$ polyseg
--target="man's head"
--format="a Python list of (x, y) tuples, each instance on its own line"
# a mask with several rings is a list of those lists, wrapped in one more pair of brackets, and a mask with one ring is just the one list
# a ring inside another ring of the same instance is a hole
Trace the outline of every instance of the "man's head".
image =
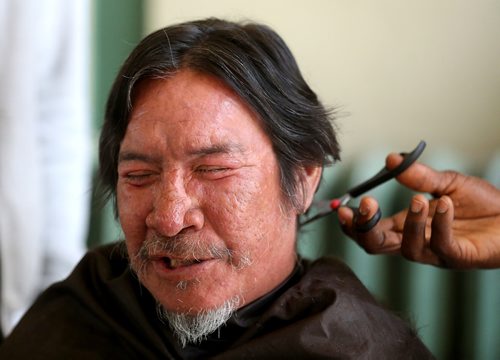
[(232, 305), (237, 307), (252, 301), (273, 289), (291, 273), (295, 260), (296, 217), (310, 205), (324, 165), (338, 158), (338, 146), (327, 112), (304, 81), (289, 50), (276, 33), (264, 26), (252, 24), (244, 25), (210, 19), (165, 28), (150, 35), (139, 44), (124, 64), (110, 94), (100, 145), (101, 178), (109, 193), (116, 196), (117, 211), (125, 236), (132, 267), (140, 279), (167, 312), (192, 315)]
[(332, 125), (330, 113), (319, 101), (317, 97), (304, 80), (292, 54), (279, 35), (266, 26), (252, 23), (241, 24), (215, 19), (208, 19), (176, 25), (156, 31), (144, 39), (134, 50), (126, 61), (116, 79), (108, 100), (104, 125), (100, 143), (100, 169), (102, 182), (108, 195), (115, 195), (117, 180), (117, 166), (119, 147), (126, 130), (137, 84), (145, 78), (165, 78), (184, 68), (189, 68), (218, 77), (231, 88), (261, 119), (262, 125), (270, 138), (278, 159), (283, 193), (293, 205), (300, 206), (297, 190), (301, 182), (297, 170), (302, 166), (323, 166), (339, 159), (339, 147)]

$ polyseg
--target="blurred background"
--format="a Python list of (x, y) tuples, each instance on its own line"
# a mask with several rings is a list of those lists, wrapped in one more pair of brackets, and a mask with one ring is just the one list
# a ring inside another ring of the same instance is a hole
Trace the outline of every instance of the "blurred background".
[[(294, 53), (305, 78), (324, 103), (337, 109), (337, 121), (342, 148), (342, 162), (327, 170), (317, 196), (321, 198), (337, 196), (354, 184), (372, 175), (382, 167), (386, 153), (412, 150), (422, 138), (429, 144), (421, 159), (439, 169), (451, 168), (482, 177), (500, 187), (500, 1), (488, 0), (428, 0), (405, 2), (394, 0), (312, 0), (308, 1), (288, 0), (214, 0), (208, 1), (182, 0), (81, 0), (85, 4), (73, 18), (88, 21), (80, 29), (89, 35), (81, 41), (90, 61), (80, 67), (87, 72), (89, 142), (93, 173), (96, 168), (97, 141), (108, 91), (121, 63), (141, 38), (152, 31), (173, 23), (212, 16), (235, 20), (253, 20), (270, 25), (282, 36)], [(303, 256), (312, 259), (327, 253), (343, 258), (379, 300), (415, 326), (426, 344), (439, 359), (500, 359), (500, 314), (500, 270), (459, 272), (443, 270), (410, 263), (399, 258), (367, 255), (340, 233), (336, 218), (332, 216), (301, 230), (298, 248)], [(74, 238), (90, 247), (120, 239), (120, 231), (113, 218), (111, 207), (93, 196), (90, 184), (84, 193), (88, 200), (88, 211), (81, 211), (81, 223), (86, 224), (84, 236)], [(371, 193), (380, 199), (382, 211), (387, 214), (407, 206), (411, 194), (392, 182)], [(6, 270), (2, 261), (2, 275)]]

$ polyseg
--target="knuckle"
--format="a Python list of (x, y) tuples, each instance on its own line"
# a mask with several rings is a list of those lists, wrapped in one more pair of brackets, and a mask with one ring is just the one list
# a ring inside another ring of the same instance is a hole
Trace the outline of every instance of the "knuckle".
[(363, 248), (366, 253), (371, 254), (377, 254), (383, 251), (383, 237), (382, 235), (382, 239), (377, 239), (376, 235), (366, 235), (362, 236), (358, 236), (358, 244)]
[(417, 261), (419, 258), (419, 251), (411, 246), (405, 245), (404, 244), (401, 248), (401, 252), (402, 256), (411, 261)]
[(379, 250), (381, 249), (377, 248), (371, 246), (367, 246), (363, 247), (363, 248), (367, 254), (374, 255), (381, 251)]
[(444, 187), (440, 189), (439, 194), (440, 192), (440, 195), (444, 194), (448, 194), (452, 192), (458, 187), (465, 181), (465, 177), (463, 175), (456, 171), (452, 170), (445, 170), (444, 172), (443, 170), (444, 179), (441, 183)]

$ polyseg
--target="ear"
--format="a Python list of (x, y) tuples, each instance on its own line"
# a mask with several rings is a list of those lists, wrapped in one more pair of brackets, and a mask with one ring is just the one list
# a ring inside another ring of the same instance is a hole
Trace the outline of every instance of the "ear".
[(315, 193), (318, 187), (321, 177), (322, 171), (322, 167), (310, 165), (312, 166), (303, 166), (300, 171), (301, 191), (302, 204), (300, 211), (305, 212), (310, 206), (312, 202)]

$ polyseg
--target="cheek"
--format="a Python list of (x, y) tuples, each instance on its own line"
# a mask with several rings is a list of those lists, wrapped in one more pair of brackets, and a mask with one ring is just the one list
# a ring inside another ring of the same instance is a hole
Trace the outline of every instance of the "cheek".
[(270, 237), (272, 230), (280, 223), (282, 215), (280, 208), (280, 191), (278, 186), (271, 181), (259, 181), (260, 179), (245, 178), (244, 180), (236, 179), (222, 191), (214, 191), (213, 195), (208, 204), (206, 215), (212, 227), (225, 240), (228, 247), (234, 249), (246, 247), (250, 251), (252, 246), (262, 246), (260, 239)]
[(150, 194), (144, 191), (140, 192), (134, 191), (133, 193), (118, 186), (117, 193), (117, 203), (119, 220), (126, 239), (128, 244), (134, 248), (139, 247), (145, 236), (146, 228), (145, 221), (152, 203)]

